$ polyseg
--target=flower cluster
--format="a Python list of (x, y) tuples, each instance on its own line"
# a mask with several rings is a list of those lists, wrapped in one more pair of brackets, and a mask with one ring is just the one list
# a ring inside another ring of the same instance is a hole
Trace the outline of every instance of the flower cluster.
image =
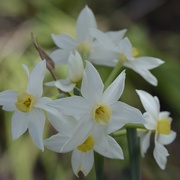
[[(0, 103), (5, 111), (14, 111), (11, 127), (13, 140), (17, 139), (28, 129), (29, 133), (37, 147), (44, 151), (44, 146), (49, 149), (59, 153), (64, 153), (72, 151), (72, 157), (71, 159), (73, 171), (77, 176), (80, 171), (86, 176), (90, 171), (94, 163), (94, 151), (108, 158), (124, 159), (122, 148), (111, 135), (115, 132), (122, 129), (125, 125), (132, 124), (140, 124), (144, 125), (144, 131), (139, 133), (141, 141), (141, 152), (143, 156), (150, 144), (150, 134), (155, 132), (155, 141), (154, 157), (159, 166), (164, 169), (166, 164), (168, 153), (163, 145), (169, 144), (175, 139), (176, 133), (172, 131), (170, 126), (172, 120), (169, 116), (169, 112), (160, 112), (160, 105), (157, 97), (153, 97), (148, 93), (141, 90), (136, 90), (144, 107), (147, 112), (143, 114), (137, 109), (124, 103), (119, 100), (124, 90), (126, 74), (124, 70), (106, 82), (106, 87), (94, 65), (110, 66), (119, 69), (123, 66), (131, 69), (138, 73), (148, 82), (153, 85), (157, 86), (157, 79), (153, 76), (149, 70), (157, 67), (163, 63), (161, 59), (150, 57), (138, 57), (138, 50), (132, 46), (128, 38), (124, 37), (127, 30), (105, 32), (98, 30), (94, 14), (86, 5), (78, 17), (76, 27), (76, 39), (64, 34), (51, 36), (58, 48), (49, 55), (56, 65), (66, 64), (68, 68), (68, 74), (66, 79), (61, 79), (45, 83), (46, 86), (55, 86), (63, 92), (67, 92), (69, 96), (53, 100), (48, 97), (42, 97), (43, 91), (43, 80), (45, 75), (47, 59), (45, 59), (38, 63), (30, 74), (25, 64), (23, 67), (27, 74), (28, 78), (28, 83), (26, 91), (21, 93), (11, 90), (0, 92)], [(45, 116), (47, 118), (58, 133), (43, 141), (43, 131), (45, 123)]]

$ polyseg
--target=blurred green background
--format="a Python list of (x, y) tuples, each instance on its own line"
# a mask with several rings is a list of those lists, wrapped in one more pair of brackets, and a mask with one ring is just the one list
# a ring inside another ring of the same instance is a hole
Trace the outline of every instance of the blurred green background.
[[(92, 10), (96, 17), (99, 29), (104, 31), (113, 30), (128, 29), (127, 35), (130, 39), (135, 47), (139, 50), (140, 55), (144, 55), (157, 57), (167, 62), (160, 67), (152, 71), (159, 81), (158, 87), (153, 87), (146, 82), (137, 74), (127, 69), (126, 87), (121, 100), (144, 111), (136, 94), (134, 89), (143, 89), (159, 97), (161, 104), (161, 110), (170, 111), (173, 118), (172, 129), (177, 132), (177, 139), (170, 145), (166, 146), (170, 154), (166, 169), (162, 172), (153, 159), (153, 138), (151, 147), (148, 151), (145, 158), (141, 159), (141, 166), (142, 180), (170, 180), (168, 179), (178, 180), (180, 176), (180, 163), (179, 159), (180, 145), (180, 139), (179, 135), (180, 129), (180, 31), (180, 1), (176, 0), (91, 0), (52, 0), (48, 1), (42, 0), (7, 0), (0, 3), (0, 91), (8, 89), (13, 89), (19, 91), (25, 90), (26, 84), (26, 76), (20, 64), (26, 64), (31, 70), (40, 59), (36, 51), (31, 42), (31, 31), (33, 33), (44, 50), (48, 53), (56, 48), (50, 36), (51, 33), (58, 34), (65, 32), (74, 36), (75, 32), (75, 25), (77, 16), (87, 3)], [(11, 134), (11, 113), (3, 112), (0, 108), (0, 180), (73, 180), (77, 179), (72, 172), (70, 160), (71, 154), (57, 154), (46, 149), (43, 153), (34, 145), (27, 132), (17, 140), (12, 143)], [(122, 137), (116, 138), (124, 150), (125, 160), (117, 160), (105, 159), (105, 174), (106, 180), (126, 179), (126, 170), (128, 166), (128, 158), (126, 137)], [(59, 92), (54, 88), (50, 88), (44, 87), (44, 96), (54, 96)], [(44, 134), (44, 138), (48, 137), (55, 132), (53, 128), (47, 122)], [(90, 180), (95, 179), (94, 168), (87, 177)], [(44, 81), (50, 81), (52, 77), (48, 73)], [(107, 74), (101, 73), (104, 78)]]

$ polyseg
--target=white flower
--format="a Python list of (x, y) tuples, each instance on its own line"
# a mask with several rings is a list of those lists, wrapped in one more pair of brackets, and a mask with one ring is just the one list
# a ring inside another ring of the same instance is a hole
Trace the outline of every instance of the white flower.
[(81, 81), (82, 79), (84, 69), (83, 64), (82, 58), (78, 52), (79, 51), (74, 51), (76, 52), (74, 53), (71, 52), (68, 61), (68, 77), (65, 79), (63, 79), (51, 82), (45, 83), (45, 85), (50, 86), (55, 86), (65, 92), (69, 92), (73, 90), (77, 83)]
[(146, 111), (144, 114), (144, 116), (147, 121), (146, 125), (145, 123), (144, 125), (148, 131), (142, 134), (141, 135), (141, 153), (143, 157), (149, 147), (150, 143), (150, 136), (152, 132), (155, 132), (155, 136), (154, 140), (155, 144), (154, 152), (153, 152), (155, 160), (161, 169), (165, 169), (167, 161), (167, 156), (169, 156), (167, 149), (163, 146), (169, 144), (174, 140), (176, 136), (176, 132), (172, 131), (171, 128), (171, 123), (172, 119), (169, 115), (170, 113), (165, 111), (161, 112), (160, 111), (160, 104), (158, 99), (155, 95), (154, 97), (150, 95), (150, 94), (146, 92), (141, 90), (137, 90), (137, 92), (139, 96), (144, 108)]
[(93, 39), (94, 39), (89, 33), (89, 28), (95, 28), (97, 27), (95, 18), (93, 13), (89, 7), (88, 6), (84, 6), (86, 7), (81, 11), (77, 20), (76, 29), (76, 39), (74, 39), (68, 35), (65, 34), (55, 35), (52, 34), (52, 39), (53, 37), (54, 43), (61, 49), (58, 49), (52, 52), (50, 56), (52, 56), (51, 57), (57, 65), (60, 64), (67, 64), (67, 60), (69, 56), (71, 51), (77, 50), (81, 55), (82, 57), (86, 59), (90, 59), (90, 57), (89, 57), (94, 45), (93, 44)]
[(118, 101), (124, 89), (125, 75), (125, 71), (122, 72), (111, 84), (104, 92), (104, 86), (99, 74), (92, 64), (87, 61), (86, 66), (84, 73), (82, 82), (81, 91), (82, 96), (74, 96), (55, 100), (47, 104), (59, 110), (68, 115), (73, 115), (81, 117), (83, 116), (84, 122), (86, 118), (89, 121), (91, 125), (89, 128), (94, 124), (106, 124), (108, 129), (108, 133), (112, 133), (112, 132), (117, 130), (124, 126), (127, 123), (144, 123), (145, 121), (141, 113), (138, 109), (132, 107), (122, 102)]
[(45, 141), (45, 145), (50, 149), (57, 152), (66, 152), (73, 151), (72, 156), (72, 166), (74, 172), (77, 176), (79, 171), (82, 171), (86, 176), (92, 168), (94, 162), (93, 151), (95, 151), (107, 157), (112, 158), (123, 159), (123, 153), (120, 146), (118, 144), (113, 138), (107, 135), (123, 127), (127, 123), (144, 123), (145, 121), (140, 111), (122, 102), (118, 101), (124, 89), (125, 75), (125, 71), (122, 72), (111, 84), (103, 93), (104, 86), (100, 76), (97, 71), (90, 62), (86, 61), (86, 67), (84, 73), (82, 82), (81, 91), (82, 97), (76, 96), (58, 99), (53, 101), (49, 105), (68, 115), (74, 116), (79, 118), (76, 127), (73, 123), (74, 130), (67, 131), (67, 133), (60, 133), (52, 137)]
[(120, 61), (122, 62), (124, 67), (127, 67), (133, 70), (142, 76), (146, 81), (155, 86), (157, 86), (157, 80), (156, 78), (149, 70), (153, 69), (159, 66), (164, 63), (163, 61), (157, 58), (144, 56), (142, 57), (137, 57), (138, 53), (137, 49), (132, 47), (132, 46), (128, 38), (126, 37), (123, 39), (119, 39), (118, 43), (113, 40), (115, 39), (111, 37), (107, 34), (100, 31), (96, 29), (91, 29), (91, 33), (97, 40), (101, 45), (101, 48), (99, 45), (98, 47), (93, 53), (93, 54), (92, 58), (94, 63), (96, 64), (114, 67)]
[[(85, 176), (90, 172), (94, 163), (94, 151), (95, 151), (104, 156), (109, 158), (122, 159), (123, 159), (123, 154), (122, 150), (116, 141), (110, 136), (105, 132), (105, 127), (101, 126), (100, 127), (96, 126), (92, 127), (91, 131), (90, 132), (82, 121), (79, 121), (75, 123), (75, 121), (69, 122), (72, 120), (67, 120), (65, 125), (64, 126), (67, 131), (63, 133), (59, 133), (49, 138), (44, 141), (45, 146), (51, 150), (56, 151), (54, 152), (64, 153), (72, 151), (72, 156), (71, 160), (73, 171), (76, 175), (76, 177), (81, 170)], [(86, 130), (88, 130), (88, 134), (87, 135)], [(65, 127), (67, 126), (68, 128)]]
[(41, 97), (43, 92), (42, 84), (46, 69), (46, 64), (45, 60), (43, 60), (34, 67), (31, 74), (30, 75), (28, 69), (24, 64), (23, 66), (26, 71), (28, 75), (28, 83), (26, 92), (19, 93), (15, 91), (11, 90), (7, 90), (0, 93), (0, 105), (3, 105), (2, 109), (6, 111), (14, 111), (14, 113), (12, 117), (11, 127), (12, 133), (12, 139), (14, 140), (18, 138), (28, 129), (29, 132), (35, 144), (42, 150), (44, 149), (42, 136), (45, 122), (45, 116), (42, 110), (45, 110), (50, 113), (55, 114), (56, 114), (56, 110), (50, 107), (46, 106), (47, 101), (48, 102), (52, 100), (46, 97)]

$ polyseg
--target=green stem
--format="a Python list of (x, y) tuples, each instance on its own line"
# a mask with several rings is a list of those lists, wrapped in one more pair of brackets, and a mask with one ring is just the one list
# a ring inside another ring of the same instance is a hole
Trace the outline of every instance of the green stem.
[(102, 156), (99, 154), (95, 152), (95, 168), (96, 176), (96, 180), (103, 180), (104, 179), (103, 174), (103, 170), (104, 160), (103, 156)]
[(112, 71), (111, 73), (107, 79), (104, 84), (104, 88), (106, 89), (116, 77), (118, 74), (121, 68), (122, 68), (123, 62), (119, 61)]
[(130, 174), (130, 178), (128, 179), (133, 180), (140, 180), (140, 151), (139, 140), (137, 136), (137, 130), (134, 128), (127, 128), (127, 132), (128, 146), (130, 161), (130, 170), (129, 168), (130, 173), (128, 174)]

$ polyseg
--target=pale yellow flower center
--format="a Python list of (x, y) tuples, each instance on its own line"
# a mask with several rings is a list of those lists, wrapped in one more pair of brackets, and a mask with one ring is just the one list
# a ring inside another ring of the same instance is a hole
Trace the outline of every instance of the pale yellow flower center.
[(105, 124), (109, 123), (112, 113), (112, 111), (110, 107), (103, 103), (99, 103), (101, 104), (97, 104), (93, 107), (92, 112), (92, 117), (95, 122), (99, 124)]
[(87, 60), (89, 57), (90, 52), (91, 48), (90, 44), (86, 43), (83, 43), (79, 44), (76, 48), (76, 49), (80, 54), (83, 60)]
[[(132, 55), (133, 57), (137, 57), (139, 54), (138, 50), (134, 47), (132, 49)], [(119, 58), (121, 62), (122, 60), (123, 64), (126, 60), (127, 62), (127, 60), (126, 56), (122, 53), (120, 53)]]
[(171, 123), (169, 119), (167, 118), (163, 119), (159, 121), (158, 120), (157, 126), (157, 130), (159, 134), (169, 135), (171, 130)]
[(89, 136), (88, 137), (84, 142), (85, 143), (83, 143), (77, 147), (77, 149), (83, 152), (86, 152), (93, 149), (94, 145), (94, 139), (91, 135)]
[(31, 111), (32, 108), (35, 102), (35, 98), (31, 95), (27, 93), (23, 92), (24, 93), (20, 93), (17, 97), (17, 102), (15, 104), (16, 108), (21, 111), (23, 112), (27, 112)]
[(133, 57), (137, 57), (139, 54), (138, 50), (134, 47), (132, 49), (132, 55)]

